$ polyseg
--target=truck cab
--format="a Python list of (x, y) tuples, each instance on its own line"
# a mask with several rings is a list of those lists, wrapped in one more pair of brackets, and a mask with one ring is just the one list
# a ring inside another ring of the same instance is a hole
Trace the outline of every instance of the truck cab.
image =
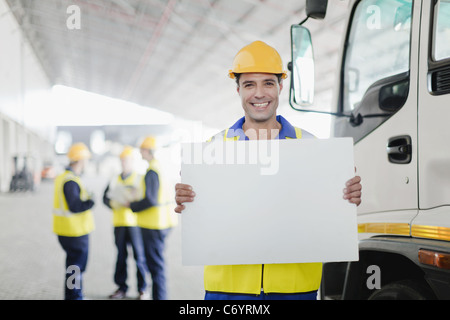
[[(340, 62), (333, 103), (332, 136), (337, 137), (353, 137), (356, 170), (362, 181), (363, 188), (362, 203), (358, 208), (359, 261), (330, 263), (324, 264), (322, 285), (320, 292), (322, 299), (450, 299), (450, 0), (355, 0), (350, 2), (344, 39), (341, 47)], [(291, 105), (295, 110), (311, 112), (313, 72), (307, 72), (314, 63), (312, 52), (311, 35), (303, 25), (294, 25), (291, 30), (292, 43), (291, 82)], [(314, 18), (323, 17), (326, 13), (316, 14), (318, 10), (326, 10), (326, 1), (307, 1), (307, 14)]]

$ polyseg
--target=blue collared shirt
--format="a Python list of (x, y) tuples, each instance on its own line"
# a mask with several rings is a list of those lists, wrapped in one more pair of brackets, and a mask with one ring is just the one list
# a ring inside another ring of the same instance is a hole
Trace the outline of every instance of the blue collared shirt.
[[(281, 125), (281, 129), (276, 139), (283, 139), (290, 138), (294, 139), (297, 138), (295, 127), (290, 124), (285, 118), (279, 115), (275, 118)], [(227, 132), (227, 138), (239, 137), (238, 141), (239, 140), (250, 140), (245, 134), (243, 128), (242, 128), (245, 121), (245, 116), (241, 118), (232, 126), (231, 126)], [(314, 138), (314, 135), (313, 135), (307, 131), (302, 129), (302, 138)]]

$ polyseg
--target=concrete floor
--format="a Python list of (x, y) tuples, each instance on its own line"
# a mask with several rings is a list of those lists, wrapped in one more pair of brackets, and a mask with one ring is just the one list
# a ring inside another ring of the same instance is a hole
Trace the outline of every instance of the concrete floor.
[[(58, 300), (63, 299), (65, 263), (65, 254), (52, 230), (53, 181), (43, 181), (35, 192), (0, 193), (0, 299), (17, 300), (25, 299), (30, 300)], [(114, 269), (116, 258), (116, 250), (114, 242), (111, 212), (102, 202), (103, 191), (107, 184), (107, 180), (100, 177), (84, 177), (83, 180), (88, 188), (94, 191), (96, 204), (94, 210), (96, 229), (90, 236), (90, 249), (87, 269), (84, 275), (83, 283), (85, 296), (90, 299), (104, 299), (116, 289), (113, 279)], [(181, 266), (181, 229), (180, 224), (168, 235), (165, 255), (168, 269), (168, 291), (169, 299), (176, 300), (200, 300), (204, 298), (203, 279), (203, 267)], [(130, 298), (137, 296), (135, 269), (131, 249), (128, 264), (129, 272), (128, 281)]]

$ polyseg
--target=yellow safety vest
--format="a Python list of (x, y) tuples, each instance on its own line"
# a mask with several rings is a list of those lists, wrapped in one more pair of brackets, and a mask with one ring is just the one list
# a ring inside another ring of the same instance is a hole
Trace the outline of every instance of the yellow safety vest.
[[(154, 159), (149, 162), (149, 166), (147, 170), (147, 174), (151, 170), (157, 174), (159, 179), (159, 188), (157, 198), (158, 204), (142, 211), (137, 212), (137, 223), (139, 227), (150, 229), (158, 229), (156, 230), (166, 229), (177, 225), (177, 217), (174, 212), (174, 204), (173, 197), (169, 199), (164, 180), (160, 174), (159, 163)], [(143, 199), (145, 196), (146, 187), (145, 182), (145, 175), (142, 180)]]
[[(287, 264), (241, 265), (223, 265), (205, 266), (204, 271), (204, 285), (206, 291), (215, 292), (250, 294), (259, 295), (262, 289), (266, 293), (301, 293), (314, 291), (318, 290), (321, 282), (322, 272), (322, 263), (291, 263)], [(298, 139), (303, 138), (302, 129), (293, 127), (283, 119), (283, 126), (291, 126), (293, 134), (291, 137), (286, 136), (285, 138)], [(228, 134), (229, 129), (226, 129), (215, 138), (223, 136), (224, 141), (230, 141), (243, 139), (237, 135)]]
[(69, 181), (74, 181), (80, 188), (80, 199), (83, 201), (88, 200), (88, 194), (81, 183), (81, 179), (69, 170), (66, 171), (55, 178), (54, 187), (53, 223), (53, 231), (58, 235), (72, 237), (77, 237), (88, 234), (94, 230), (94, 221), (92, 211), (88, 210), (78, 213), (74, 213), (70, 212), (64, 193), (64, 184)]
[[(137, 226), (137, 214), (127, 207), (120, 206), (112, 208), (113, 214), (113, 226), (117, 227), (122, 226)], [(118, 176), (110, 185), (110, 189), (116, 188), (117, 186), (121, 186), (127, 189), (127, 187), (137, 189), (141, 187), (141, 177), (137, 173), (133, 172), (124, 180), (120, 174)]]

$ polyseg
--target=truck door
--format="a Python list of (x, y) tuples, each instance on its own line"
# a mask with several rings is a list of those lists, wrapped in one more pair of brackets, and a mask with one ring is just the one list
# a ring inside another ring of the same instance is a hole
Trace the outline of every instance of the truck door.
[(422, 22), (419, 71), (419, 86), (418, 133), (419, 153), (418, 157), (419, 165), (419, 201), (420, 213), (414, 221), (411, 231), (413, 236), (432, 238), (442, 240), (450, 240), (450, 119), (450, 0), (440, 0), (438, 1), (424, 1), (422, 13)]
[(382, 212), (374, 221), (384, 222), (387, 214), (391, 223), (396, 220), (393, 215), (397, 215), (399, 225), (398, 234), (409, 234), (409, 222), (417, 213), (418, 202), (417, 189), (417, 96), (418, 59), (421, 1), (395, 0), (363, 0), (356, 3), (352, 10), (342, 57), (341, 84), (338, 100), (338, 110), (352, 118), (338, 118), (334, 124), (334, 136), (353, 136), (355, 144), (355, 162), (358, 175), (362, 176), (363, 200), (358, 210), (359, 214)]

